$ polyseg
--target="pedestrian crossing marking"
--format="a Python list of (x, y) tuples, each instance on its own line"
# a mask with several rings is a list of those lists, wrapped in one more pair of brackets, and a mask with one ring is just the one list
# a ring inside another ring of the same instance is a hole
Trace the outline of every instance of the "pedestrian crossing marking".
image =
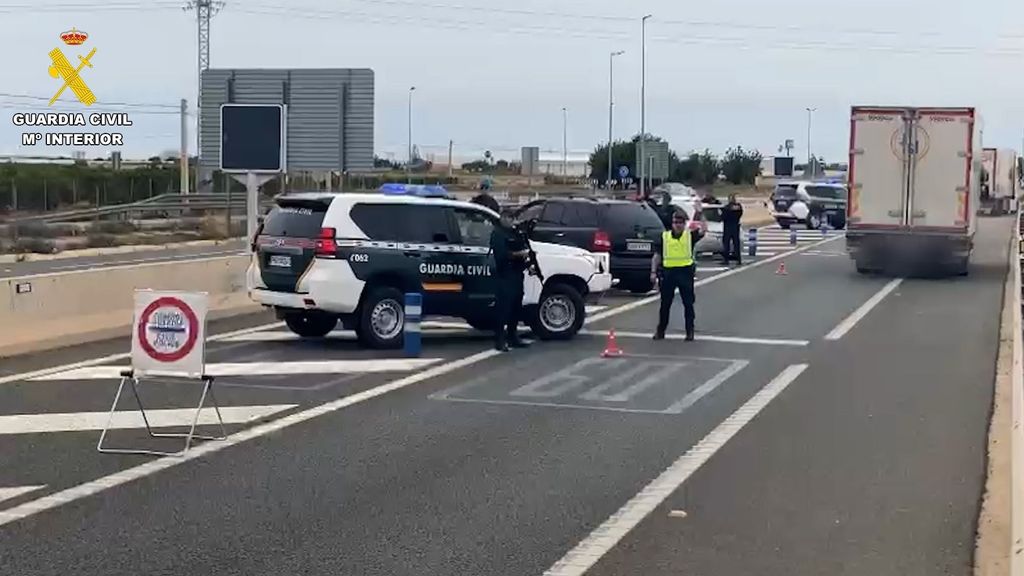
[[(34, 414), (21, 414), (0, 416), (0, 435), (93, 431), (102, 430), (110, 416), (109, 411), (93, 412)], [(224, 424), (238, 424), (247, 423), (297, 407), (296, 403), (295, 404), (265, 405), (221, 407), (220, 412)], [(196, 413), (192, 407), (183, 409), (146, 409), (146, 416), (152, 428), (161, 428), (191, 425)], [(109, 429), (142, 429), (147, 426), (139, 410), (114, 411)], [(218, 424), (217, 412), (212, 408), (204, 408), (199, 416), (198, 425), (213, 425)]]
[[(443, 360), (440, 358), (408, 359), (382, 359), (315, 361), (233, 363), (207, 363), (205, 375), (218, 377), (229, 376), (276, 376), (306, 374), (364, 374), (388, 372), (406, 372), (422, 370)], [(106, 365), (78, 368), (33, 378), (32, 381), (87, 380), (118, 379), (123, 371), (127, 370), (127, 366), (112, 366)]]
[(31, 485), (29, 486), (0, 487), (0, 502), (47, 487), (44, 485)]

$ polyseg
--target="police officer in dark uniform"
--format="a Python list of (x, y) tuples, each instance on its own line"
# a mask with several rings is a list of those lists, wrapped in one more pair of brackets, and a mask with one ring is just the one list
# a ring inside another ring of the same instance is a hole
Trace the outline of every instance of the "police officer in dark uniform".
[(672, 216), (671, 229), (664, 232), (659, 242), (652, 259), (651, 280), (660, 286), (660, 305), (658, 325), (654, 336), (655, 340), (664, 340), (673, 300), (678, 290), (684, 307), (684, 316), (686, 336), (687, 341), (694, 341), (695, 306), (695, 268), (694, 247), (704, 235), (703, 229), (689, 225), (686, 213), (679, 208)]
[[(490, 240), (490, 250), (494, 258), (495, 266), (493, 278), (494, 283), (496, 324), (494, 346), (496, 350), (504, 352), (512, 348), (524, 348), (530, 345), (518, 337), (518, 323), (521, 313), (525, 272), (528, 266), (529, 254), (529, 247), (513, 227), (513, 223), (507, 215), (502, 215), (500, 225), (493, 229)], [(472, 201), (500, 213), (500, 207), (492, 197), (486, 194), (475, 196)]]

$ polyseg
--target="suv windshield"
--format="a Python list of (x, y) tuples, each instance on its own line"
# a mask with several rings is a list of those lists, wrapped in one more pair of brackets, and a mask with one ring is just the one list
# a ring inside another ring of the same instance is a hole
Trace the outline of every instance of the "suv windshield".
[(316, 238), (320, 231), (326, 211), (326, 205), (320, 204), (312, 204), (308, 205), (284, 205), (274, 207), (265, 218), (261, 234), (278, 237), (309, 238)]
[(614, 236), (633, 233), (639, 231), (650, 233), (658, 233), (664, 229), (662, 222), (654, 210), (645, 204), (635, 203), (617, 203), (607, 205), (604, 224), (610, 234)]
[(784, 199), (789, 199), (796, 198), (797, 196), (798, 185), (792, 184), (783, 184), (776, 187), (774, 194), (775, 198)]

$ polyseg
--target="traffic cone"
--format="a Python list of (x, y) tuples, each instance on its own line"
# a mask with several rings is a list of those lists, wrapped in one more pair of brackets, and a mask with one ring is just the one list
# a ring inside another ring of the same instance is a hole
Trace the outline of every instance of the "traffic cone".
[(601, 355), (604, 358), (623, 356), (624, 353), (622, 349), (618, 346), (614, 329), (610, 329), (608, 334), (605, 348)]
[(788, 275), (785, 264), (784, 262), (780, 262), (780, 264), (776, 272), (776, 275)]

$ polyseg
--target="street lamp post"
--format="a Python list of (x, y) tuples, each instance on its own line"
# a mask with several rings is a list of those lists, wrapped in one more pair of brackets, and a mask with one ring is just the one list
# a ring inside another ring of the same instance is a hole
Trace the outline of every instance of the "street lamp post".
[(562, 109), (563, 115), (563, 153), (562, 172), (563, 178), (567, 176), (567, 108), (563, 107)]
[(412, 127), (412, 116), (413, 94), (416, 89), (416, 86), (410, 86), (408, 94), (408, 158), (406, 166), (407, 180), (411, 184), (411, 165), (413, 160)]
[(641, 123), (639, 157), (637, 162), (638, 174), (640, 180), (639, 189), (639, 194), (640, 198), (645, 198), (645, 168), (644, 164), (645, 152), (646, 128), (646, 23), (653, 15), (645, 15), (642, 19), (642, 49), (641, 54), (642, 58), (641, 73)]
[(808, 114), (807, 129), (807, 145), (808, 149), (807, 166), (807, 171), (810, 171), (810, 174), (813, 178), (814, 174), (812, 164), (813, 155), (812, 150), (811, 137), (812, 133), (811, 129), (812, 121), (812, 115), (817, 109), (808, 107), (806, 110)]
[(614, 57), (624, 54), (625, 51), (621, 50), (610, 53), (609, 64), (609, 121), (608, 144), (608, 164), (606, 186), (610, 186), (613, 176), (613, 155), (612, 151), (613, 143), (613, 119), (614, 97), (614, 85), (613, 81), (614, 71)]

